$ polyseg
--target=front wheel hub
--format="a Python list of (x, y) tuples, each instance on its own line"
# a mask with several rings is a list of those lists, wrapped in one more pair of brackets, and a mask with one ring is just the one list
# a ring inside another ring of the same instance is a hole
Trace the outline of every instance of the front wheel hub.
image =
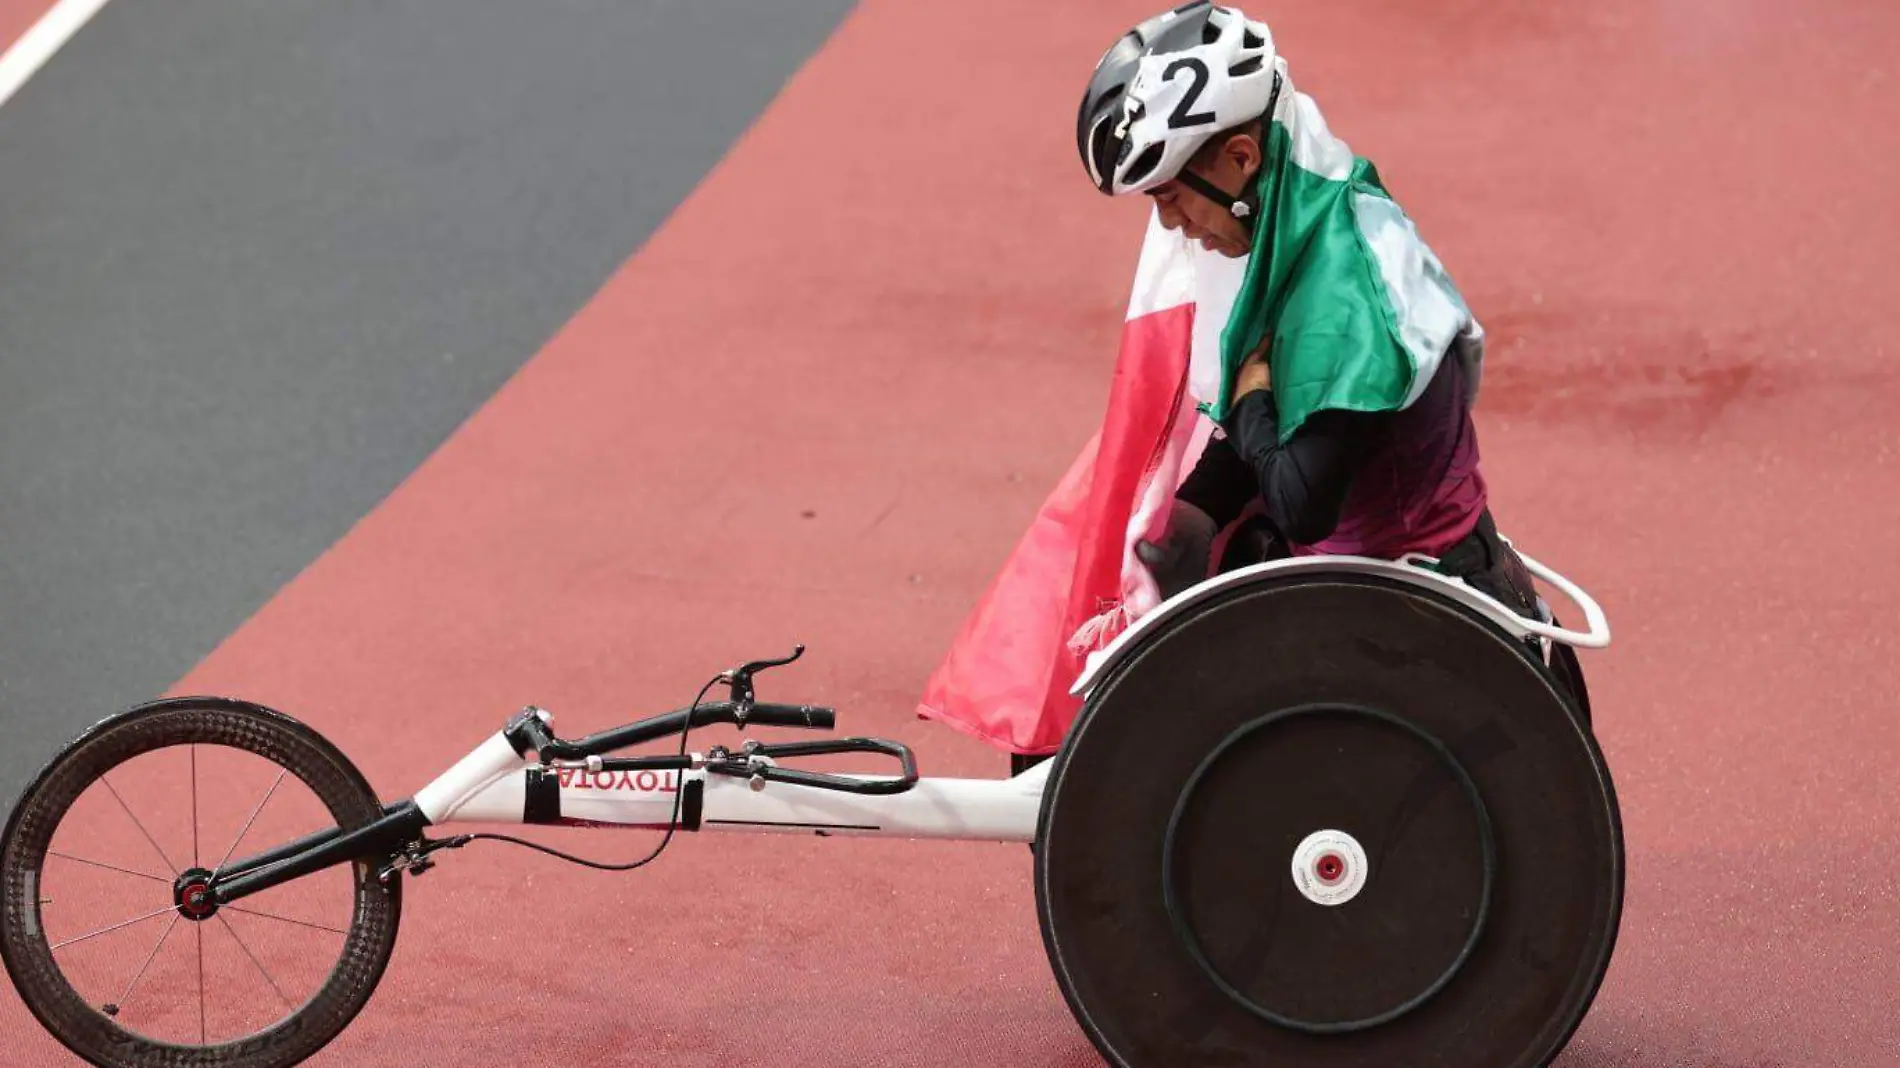
[(211, 889), (212, 872), (201, 868), (192, 868), (180, 874), (174, 884), (174, 900), (176, 908), (183, 917), (194, 922), (202, 922), (214, 916), (218, 909), (218, 903)]

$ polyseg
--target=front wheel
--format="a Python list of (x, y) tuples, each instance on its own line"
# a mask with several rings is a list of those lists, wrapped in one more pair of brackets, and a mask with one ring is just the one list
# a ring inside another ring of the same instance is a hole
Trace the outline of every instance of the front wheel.
[(400, 911), (400, 882), (380, 883), (374, 866), (363, 860), (322, 871), (228, 904), (215, 905), (202, 891), (232, 861), (313, 832), (361, 827), (383, 814), (378, 799), (360, 773), (331, 743), (291, 718), (256, 705), (220, 698), (181, 698), (145, 704), (95, 725), (61, 752), (20, 796), (0, 840), (0, 956), (21, 998), (47, 1030), (86, 1062), (108, 1068), (285, 1068), (311, 1056), (343, 1030), (369, 1000), (393, 951)]

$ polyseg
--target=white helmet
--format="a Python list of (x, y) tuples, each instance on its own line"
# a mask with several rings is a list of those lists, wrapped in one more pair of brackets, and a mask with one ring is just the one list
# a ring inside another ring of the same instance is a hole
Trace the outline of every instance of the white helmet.
[(1096, 188), (1110, 195), (1145, 191), (1177, 177), (1189, 157), (1216, 135), (1264, 115), (1273, 104), (1279, 84), (1272, 39), (1266, 24), (1248, 20), (1241, 11), (1197, 0), (1144, 21), (1117, 41), (1101, 58), (1082, 103), (1077, 127), (1078, 149)]

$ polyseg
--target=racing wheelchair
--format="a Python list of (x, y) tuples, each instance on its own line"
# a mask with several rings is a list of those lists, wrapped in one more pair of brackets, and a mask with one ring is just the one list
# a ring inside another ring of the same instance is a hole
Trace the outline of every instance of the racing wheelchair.
[[(645, 827), (666, 831), (649, 862), (680, 832), (763, 832), (1031, 842), (1039, 926), (1058, 985), (1082, 1028), (1108, 1063), (1126, 1068), (1233, 1066), (1536, 1068), (1556, 1057), (1583, 1018), (1609, 965), (1620, 918), (1624, 871), (1619, 810), (1578, 679), (1551, 667), (1553, 649), (1608, 645), (1605, 613), (1582, 589), (1526, 557), (1529, 568), (1583, 611), (1585, 631), (1522, 618), (1423, 561), (1306, 556), (1223, 573), (1159, 606), (1095, 655), (1074, 685), (1082, 710), (1054, 758), (1005, 780), (923, 778), (909, 747), (873, 737), (688, 749), (688, 731), (711, 724), (831, 729), (833, 709), (758, 700), (755, 676), (797, 657), (751, 662), (719, 674), (689, 707), (583, 738), (561, 739), (548, 712), (529, 707), (411, 798), (384, 804), (344, 754), (306, 725), (260, 705), (212, 696), (156, 700), (98, 722), (58, 753), (16, 801), (0, 844), (0, 956), (21, 998), (48, 1032), (87, 1062), (109, 1068), (286, 1068), (323, 1049), (369, 1000), (394, 950), (404, 881), (432, 868), (440, 851), (495, 838), (578, 859), (504, 834), (447, 831), (462, 823)], [(179, 926), (222, 925), (266, 982), (244, 1013), (207, 994), (202, 929), (195, 986), (186, 967), (160, 979), (151, 963)], [(201, 781), (242, 802), (218, 837), (201, 843)], [(804, 757), (890, 760), (889, 775), (813, 770)], [(253, 946), (265, 930), (299, 931), (317, 940), (290, 951)], [(613, 755), (634, 746), (676, 738), (666, 751)], [(189, 818), (190, 836), (160, 830)], [(117, 830), (87, 829), (95, 813)]]

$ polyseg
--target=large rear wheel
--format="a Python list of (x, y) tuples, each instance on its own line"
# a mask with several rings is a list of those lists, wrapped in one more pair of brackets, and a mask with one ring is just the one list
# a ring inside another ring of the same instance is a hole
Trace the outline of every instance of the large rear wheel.
[(1372, 1068), (1541, 1068), (1558, 1054), (1588, 1009), (1609, 963), (1621, 912), (1623, 865), (1619, 817), (1610, 778), (1594, 741), (1555, 679), (1512, 637), (1447, 598), (1384, 578), (1320, 573), (1235, 590), (1151, 635), (1094, 690), (1050, 770), (1035, 865), (1039, 915), (1055, 974), (1076, 1016), (1104, 1056), (1120, 1068), (1167, 1068), (1195, 1064)]

